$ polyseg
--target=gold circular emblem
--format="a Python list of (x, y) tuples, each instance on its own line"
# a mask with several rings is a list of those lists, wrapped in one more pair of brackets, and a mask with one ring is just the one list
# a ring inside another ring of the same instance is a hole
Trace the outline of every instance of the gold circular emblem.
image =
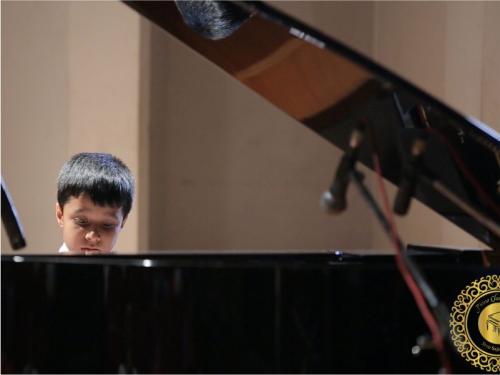
[(479, 331), (484, 339), (492, 343), (496, 344), (500, 344), (500, 303), (493, 303), (486, 306), (481, 312), (479, 316), (478, 323), (478, 327)]
[(457, 297), (451, 310), (450, 319), (450, 331), (452, 340), (458, 351), (464, 358), (474, 366), (486, 371), (496, 373), (500, 372), (500, 275), (489, 275), (474, 281), (463, 290)]

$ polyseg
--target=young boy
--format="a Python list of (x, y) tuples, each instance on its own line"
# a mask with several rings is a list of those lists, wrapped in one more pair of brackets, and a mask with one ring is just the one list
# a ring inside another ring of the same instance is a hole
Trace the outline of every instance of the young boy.
[(57, 192), (56, 215), (57, 221), (62, 230), (64, 243), (59, 250), (60, 253), (83, 254), (88, 255), (106, 253), (111, 252), (123, 227), (132, 206), (134, 190), (134, 183), (132, 174), (125, 164), (117, 158), (109, 154), (101, 153), (80, 153), (73, 156), (61, 169), (57, 183)]

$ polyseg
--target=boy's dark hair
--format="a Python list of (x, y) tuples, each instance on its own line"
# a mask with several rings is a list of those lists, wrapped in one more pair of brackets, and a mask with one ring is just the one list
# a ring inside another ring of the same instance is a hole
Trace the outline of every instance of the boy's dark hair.
[(61, 210), (71, 197), (79, 197), (82, 193), (87, 194), (94, 203), (101, 206), (122, 207), (124, 219), (131, 210), (134, 191), (134, 182), (133, 177), (129, 169), (122, 161), (110, 154), (102, 153), (80, 153), (75, 155), (68, 161), (63, 166), (59, 174), (57, 184), (57, 200)]
[(205, 37), (214, 40), (225, 38), (229, 36), (239, 28), (246, 20), (250, 18), (251, 14), (238, 6), (230, 2), (209, 0), (177, 0), (175, 3), (187, 25)]

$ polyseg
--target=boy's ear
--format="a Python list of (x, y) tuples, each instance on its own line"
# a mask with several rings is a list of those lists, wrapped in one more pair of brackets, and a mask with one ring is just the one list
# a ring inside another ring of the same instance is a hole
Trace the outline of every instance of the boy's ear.
[(121, 228), (123, 228), (128, 216), (124, 217), (121, 224)]
[(56, 202), (56, 216), (57, 222), (60, 227), (63, 227), (63, 213), (62, 209), (59, 204), (60, 203)]

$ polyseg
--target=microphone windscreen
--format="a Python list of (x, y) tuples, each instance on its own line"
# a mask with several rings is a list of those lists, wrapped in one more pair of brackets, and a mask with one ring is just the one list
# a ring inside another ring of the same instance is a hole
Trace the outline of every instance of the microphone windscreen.
[(224, 1), (202, 0), (194, 0), (180, 1), (175, 1), (178, 10), (181, 14), (184, 21), (190, 28), (207, 38), (213, 40), (217, 40), (225, 38), (232, 34), (252, 15), (237, 5)]
[(320, 206), (323, 211), (333, 215), (339, 214), (344, 211), (347, 206), (347, 201), (346, 203), (345, 195), (340, 195), (334, 196), (329, 189), (323, 193), (320, 199)]

